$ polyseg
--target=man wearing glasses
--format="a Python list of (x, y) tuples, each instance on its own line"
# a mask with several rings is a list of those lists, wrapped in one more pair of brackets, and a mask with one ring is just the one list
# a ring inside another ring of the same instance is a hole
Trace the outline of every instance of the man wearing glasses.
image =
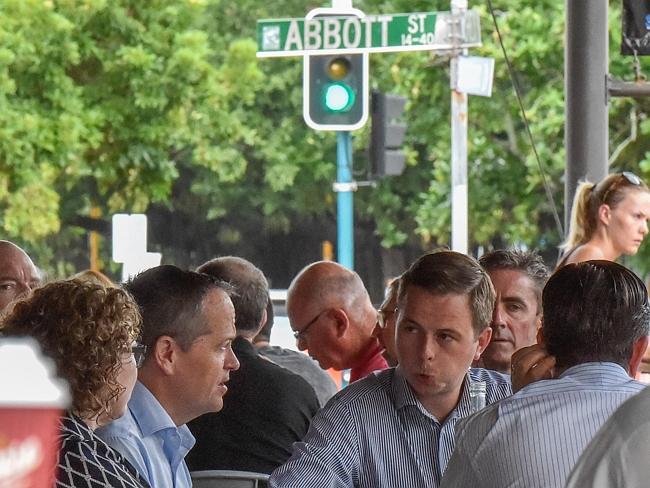
[(373, 333), (377, 320), (377, 314), (360, 277), (355, 273), (334, 262), (320, 261), (307, 266), (294, 279), (288, 290), (287, 299), (287, 313), (296, 338), (298, 349), (305, 351), (325, 369), (332, 368), (338, 370), (351, 369), (350, 383), (360, 379), (374, 371), (385, 369), (388, 365), (382, 354), (382, 348)]
[[(234, 310), (230, 297), (231, 286), (203, 274), (182, 270), (174, 266), (164, 265), (143, 272), (125, 286), (139, 306), (142, 317), (142, 345), (146, 347), (146, 355), (138, 373), (138, 378), (125, 415), (95, 432), (106, 442), (123, 455), (151, 487), (190, 488), (192, 483), (184, 458), (196, 441), (185, 424), (203, 413), (221, 411), (230, 372), (239, 368), (239, 363), (230, 346), (235, 337)], [(144, 348), (138, 346), (133, 353), (142, 353)]]

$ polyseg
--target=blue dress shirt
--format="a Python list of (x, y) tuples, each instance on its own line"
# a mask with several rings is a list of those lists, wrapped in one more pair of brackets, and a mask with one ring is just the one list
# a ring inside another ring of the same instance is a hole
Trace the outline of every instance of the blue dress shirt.
[(567, 369), (558, 379), (544, 380), (530, 384), (511, 397), (501, 401), (460, 422), (457, 427), (456, 447), (442, 481), (441, 487), (466, 488), (509, 488), (562, 487), (579, 456), (596, 432), (618, 406), (646, 386), (630, 378), (622, 367), (613, 363), (585, 363)]
[(191, 488), (192, 481), (184, 459), (189, 450), (193, 447), (195, 440), (188, 428), (184, 425), (177, 427), (155, 397), (139, 380), (135, 386), (126, 412), (124, 416), (97, 430), (96, 434), (110, 446), (119, 452), (136, 468), (139, 473), (153, 488)]
[(454, 445), (454, 427), (458, 419), (471, 414), (468, 381), (485, 381), (487, 385), (486, 403), (491, 403), (512, 394), (509, 377), (492, 371), (473, 369), (467, 375), (458, 404), (442, 423), (432, 416), (417, 399), (398, 367), (374, 373), (350, 385), (335, 396), (315, 417), (303, 442), (295, 443), (292, 458), (273, 472), (269, 484), (274, 488), (412, 487), (417, 486), (437, 487)]

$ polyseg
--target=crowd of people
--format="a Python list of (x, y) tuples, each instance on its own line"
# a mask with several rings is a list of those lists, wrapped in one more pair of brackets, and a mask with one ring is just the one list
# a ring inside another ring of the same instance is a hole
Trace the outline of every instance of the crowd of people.
[[(579, 189), (567, 250), (553, 274), (536, 253), (512, 249), (491, 251), (477, 259), (450, 250), (427, 251), (388, 284), (384, 301), (375, 309), (358, 273), (328, 260), (309, 264), (295, 276), (287, 292), (287, 313), (301, 354), (272, 345), (273, 310), (266, 276), (257, 266), (238, 256), (217, 257), (189, 271), (167, 264), (147, 270), (120, 287), (95, 271), (44, 284), (41, 273), (24, 251), (11, 242), (0, 240), (0, 334), (6, 338), (29, 336), (37, 341), (70, 387), (73, 401), (60, 421), (60, 448), (55, 476), (57, 487), (191, 487), (193, 471), (234, 470), (269, 474), (268, 485), (275, 488), (342, 487), (642, 487), (650, 477), (650, 389), (638, 379), (647, 358), (650, 329), (650, 307), (646, 285), (633, 272), (613, 261), (621, 255), (635, 253), (648, 231), (650, 191), (637, 176), (623, 172)], [(339, 392), (324, 369), (350, 370), (350, 384)]]

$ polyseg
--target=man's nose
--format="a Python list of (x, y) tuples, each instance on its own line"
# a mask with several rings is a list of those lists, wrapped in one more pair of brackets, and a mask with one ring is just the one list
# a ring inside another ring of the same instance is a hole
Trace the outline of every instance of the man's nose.
[(434, 338), (426, 338), (422, 344), (421, 355), (423, 360), (428, 362), (433, 360), (436, 356), (437, 352), (437, 346)]
[(296, 344), (298, 348), (300, 351), (304, 351), (307, 350), (307, 344), (305, 339), (301, 336), (297, 338), (296, 339)]
[(505, 322), (505, 314), (502, 305), (496, 303), (493, 313), (491, 326), (494, 328), (501, 327), (505, 327), (506, 323)]
[(238, 370), (240, 366), (240, 363), (233, 350), (231, 349), (230, 348), (229, 355), (229, 360), (227, 364), (227, 369), (234, 371), (234, 370)]

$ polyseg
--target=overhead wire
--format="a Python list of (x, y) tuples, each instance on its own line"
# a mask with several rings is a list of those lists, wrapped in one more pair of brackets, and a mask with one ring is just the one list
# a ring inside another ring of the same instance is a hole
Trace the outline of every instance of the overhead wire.
[(487, 0), (489, 10), (495, 27), (499, 42), (515, 92), (518, 103), (529, 140), (532, 147), (547, 198), (550, 204), (557, 229), (561, 238), (564, 238), (564, 231), (550, 187), (546, 173), (539, 156), (522, 100), (521, 91), (513, 68), (505, 48), (491, 0)]

